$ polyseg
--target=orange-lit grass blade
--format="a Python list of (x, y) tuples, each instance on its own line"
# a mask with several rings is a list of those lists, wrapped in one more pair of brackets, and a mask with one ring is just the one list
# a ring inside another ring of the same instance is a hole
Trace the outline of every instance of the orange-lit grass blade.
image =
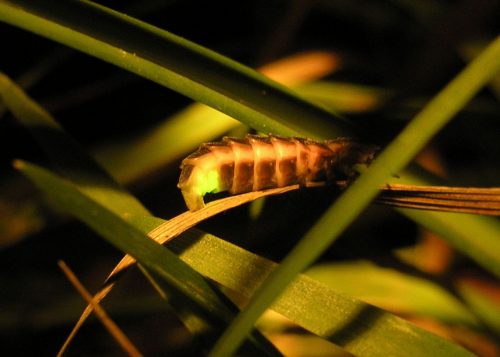
[(382, 193), (375, 201), (383, 204), (403, 208), (409, 208), (449, 212), (467, 213), (485, 215), (500, 216), (500, 188), (453, 187), (441, 186), (425, 186), (403, 185), (392, 184), (386, 186), (381, 189)]
[(93, 300), (92, 296), (88, 291), (81, 283), (72, 270), (68, 267), (64, 261), (60, 261), (57, 263), (70, 282), (84, 299), (93, 309), (101, 322), (111, 335), (112, 335), (122, 348), (128, 355), (137, 357), (143, 355), (139, 351), (122, 331), (99, 304)]

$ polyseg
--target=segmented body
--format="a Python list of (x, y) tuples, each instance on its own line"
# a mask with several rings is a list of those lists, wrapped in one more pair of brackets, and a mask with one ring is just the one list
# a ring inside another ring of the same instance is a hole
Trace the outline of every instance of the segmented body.
[(377, 148), (370, 145), (364, 145), (347, 138), (340, 138), (321, 142), (300, 138), (285, 138), (272, 135), (266, 136), (247, 135), (244, 139), (239, 139), (226, 137), (220, 142), (202, 144), (198, 150), (183, 160), (181, 167), (181, 173), (178, 185), (190, 210), (196, 210), (204, 207), (203, 196), (207, 193), (215, 193), (228, 190), (230, 194), (236, 194), (265, 189), (299, 184), (305, 187), (308, 183), (319, 182), (329, 182), (349, 178), (357, 175), (352, 167), (356, 164), (367, 164), (372, 160)]

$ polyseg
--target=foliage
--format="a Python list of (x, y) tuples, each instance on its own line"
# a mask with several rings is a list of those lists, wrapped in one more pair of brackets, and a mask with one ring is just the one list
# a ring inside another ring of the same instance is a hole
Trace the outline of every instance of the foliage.
[[(368, 207), (380, 184), (391, 181), (417, 184), (450, 183), (484, 186), (497, 184), (498, 170), (494, 163), (500, 152), (495, 136), (498, 92), (494, 82), (500, 68), (500, 38), (493, 38), (495, 24), (485, 26), (493, 10), (474, 13), (469, 20), (483, 38), (492, 40), (459, 74), (456, 54), (469, 54), (472, 43), (466, 30), (451, 21), (468, 10), (442, 2), (426, 7), (420, 2), (367, 2), (367, 7), (348, 2), (244, 3), (240, 11), (232, 4), (192, 5), (196, 11), (206, 11), (203, 21), (216, 33), (197, 32), (193, 14), (180, 2), (158, 3), (150, 1), (116, 11), (88, 1), (60, 1), (0, 0), (0, 31), (18, 40), (18, 47), (3, 43), (5, 57), (0, 78), (1, 138), (10, 148), (3, 153), (0, 205), (4, 272), (1, 277), (6, 292), (1, 301), (8, 311), (20, 312), (33, 298), (16, 300), (11, 297), (31, 294), (44, 278), (50, 288), (39, 296), (45, 305), (29, 316), (6, 314), (1, 329), (15, 341), (29, 338), (23, 331), (45, 334), (56, 342), (43, 347), (53, 355), (78, 313), (78, 304), (60, 307), (61, 295), (69, 296), (68, 288), (52, 268), (60, 256), (85, 273), (95, 265), (112, 260), (115, 253), (67, 216), (76, 217), (121, 251), (134, 257), (165, 302), (148, 311), (141, 298), (155, 295), (142, 289), (122, 289), (117, 300), (132, 299), (132, 307), (114, 314), (118, 301), (108, 307), (125, 327), (131, 318), (146, 325), (161, 321), (161, 330), (182, 331), (181, 337), (168, 343), (161, 337), (148, 344), (144, 331), (129, 330), (145, 355), (156, 353), (209, 353), (229, 356), (245, 341), (240, 351), (269, 354), (290, 353), (291, 346), (280, 344), (291, 322), (355, 355), (439, 355), (496, 354), (498, 298), (500, 267), (499, 220), (462, 214), (399, 210), (399, 216), (384, 208)], [(203, 141), (212, 140), (230, 131), (246, 131), (234, 119), (257, 131), (317, 138), (352, 135), (384, 147), (376, 161), (341, 196), (327, 188), (269, 198), (256, 214), (240, 208), (210, 220), (201, 227), (212, 234), (191, 229), (163, 247), (146, 237), (166, 223), (150, 214), (169, 218), (185, 209), (175, 184), (178, 161)], [(330, 48), (310, 63), (300, 56), (292, 69), (299, 80), (282, 80), (286, 65), (266, 74), (295, 86), (294, 90), (214, 51), (159, 28), (164, 26), (247, 63), (268, 61), (285, 53), (318, 46)], [(79, 346), (77, 336), (74, 348), (89, 353), (114, 349), (97, 339), (94, 325), (81, 333), (94, 337), (91, 346)], [(268, 307), (287, 317), (288, 321), (262, 319), (258, 326), (266, 338), (252, 327)], [(414, 322), (433, 321), (432, 331), (455, 341), (451, 343), (396, 316), (400, 314)], [(334, 74), (319, 82), (314, 67), (326, 61)], [(49, 199), (42, 202), (18, 173), (28, 178)], [(299, 273), (320, 260), (331, 261), (309, 272), (323, 283)], [(385, 267), (335, 261), (367, 258)], [(440, 241), (432, 259), (419, 252)], [(24, 348), (4, 343), (7, 353), (25, 353)], [(434, 37), (446, 23), (451, 38)], [(17, 173), (8, 168), (9, 162), (18, 158), (42, 164), (16, 161)], [(269, 42), (248, 40), (253, 35), (266, 33)], [(29, 130), (40, 146), (36, 146), (16, 122)], [(312, 83), (299, 85), (302, 69)], [(125, 279), (123, 283), (136, 284), (140, 279)], [(98, 284), (100, 277), (90, 276), (91, 284)], [(350, 55), (340, 55), (340, 43)], [(325, 30), (339, 32), (324, 37)], [(136, 13), (144, 22), (125, 13)], [(186, 97), (198, 102), (189, 106)], [(493, 289), (498, 295), (484, 294)], [(122, 185), (135, 191), (133, 196)], [(481, 91), (491, 81), (490, 89)]]

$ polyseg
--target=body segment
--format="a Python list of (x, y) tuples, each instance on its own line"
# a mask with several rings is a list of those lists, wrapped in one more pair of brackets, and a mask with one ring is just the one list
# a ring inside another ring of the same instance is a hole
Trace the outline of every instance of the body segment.
[(367, 164), (372, 160), (377, 148), (373, 146), (360, 144), (350, 139), (342, 138), (320, 142), (299, 138), (285, 138), (272, 135), (266, 136), (247, 135), (244, 139), (238, 139), (226, 137), (221, 142), (204, 144), (195, 152), (183, 160), (181, 167), (181, 174), (178, 185), (189, 209), (193, 211), (204, 207), (203, 196), (207, 193), (216, 193), (228, 190), (230, 194), (236, 194), (278, 187), (283, 187), (296, 184), (304, 185), (314, 182), (331, 182), (352, 177), (356, 175), (352, 167), (356, 164)]

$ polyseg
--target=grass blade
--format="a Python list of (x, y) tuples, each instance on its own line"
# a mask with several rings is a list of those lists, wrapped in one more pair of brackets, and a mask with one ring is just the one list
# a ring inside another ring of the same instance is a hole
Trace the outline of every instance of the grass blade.
[(63, 261), (59, 261), (59, 266), (74, 287), (85, 300), (87, 303), (92, 305), (95, 312), (101, 322), (122, 348), (128, 355), (138, 357), (143, 355), (139, 351), (122, 331), (114, 322), (100, 305), (92, 301), (92, 296), (79, 280), (69, 267)]
[(453, 187), (441, 186), (428, 186), (406, 185), (396, 184), (398, 185), (384, 185), (381, 189), (381, 193), (375, 201), (388, 205), (405, 208), (412, 208), (432, 210), (490, 215), (500, 216), (500, 188)]
[[(272, 132), (285, 134), (290, 136), (305, 132), (303, 122), (306, 117), (310, 127), (314, 127), (315, 131), (308, 132), (307, 136), (314, 138), (316, 133), (321, 132), (333, 138), (340, 135), (351, 125), (326, 110), (304, 100), (295, 93), (238, 63), (170, 33), (127, 16), (87, 1), (65, 1), (61, 0), (42, 3), (38, 1), (26, 0), (0, 1), (0, 20), (36, 33), (97, 57), (149, 79), (223, 112), (262, 132)], [(338, 124), (337, 128), (333, 128), (333, 123)]]
[(306, 275), (318, 280), (338, 292), (349, 295), (402, 316), (412, 316), (427, 317), (451, 324), (461, 324), (476, 328), (480, 325), (474, 316), (460, 300), (432, 281), (400, 272), (394, 269), (378, 266), (368, 261), (359, 260), (335, 263), (320, 264), (314, 266), (306, 271)]
[[(435, 355), (472, 355), (458, 346), (421, 329), (391, 314), (353, 298), (333, 291), (324, 285), (304, 275), (298, 275), (270, 308), (281, 314), (306, 329), (332, 342), (357, 356), (387, 356), (432, 355), (433, 351)], [(181, 259), (206, 276), (250, 299), (260, 285), (279, 265), (210, 235), (191, 231), (183, 235), (183, 239), (173, 240), (166, 245), (174, 251), (178, 252)], [(218, 255), (206, 254), (212, 251), (217, 251)]]
[(103, 205), (124, 217), (135, 215), (145, 215), (149, 214), (148, 210), (134, 197), (127, 192), (104, 170), (70, 137), (66, 134), (59, 124), (54, 120), (50, 114), (25, 94), (23, 90), (5, 75), (0, 72), (0, 96), (6, 107), (22, 125), (29, 129), (32, 134), (42, 147), (52, 161), (63, 175), (77, 184), (81, 189)]

